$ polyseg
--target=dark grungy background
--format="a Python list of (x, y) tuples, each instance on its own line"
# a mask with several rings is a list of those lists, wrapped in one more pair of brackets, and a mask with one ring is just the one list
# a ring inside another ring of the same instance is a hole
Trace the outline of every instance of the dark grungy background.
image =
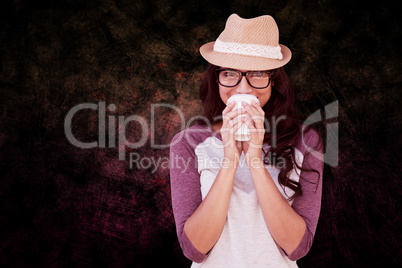
[[(76, 148), (66, 138), (63, 127), (65, 116), (72, 107), (83, 102), (115, 104), (117, 110), (107, 112), (108, 117), (140, 115), (150, 124), (151, 104), (168, 103), (181, 108), (187, 121), (202, 111), (198, 96), (198, 89), (206, 64), (198, 52), (199, 45), (216, 39), (229, 15), (235, 13), (246, 18), (269, 14), (275, 18), (280, 28), (280, 42), (292, 49), (293, 57), (286, 69), (297, 91), (297, 111), (304, 117), (334, 101), (339, 100), (339, 166), (325, 168), (322, 210), (314, 244), (309, 254), (298, 262), (300, 267), (395, 267), (401, 264), (401, 152), (401, 44), (401, 18), (397, 1), (339, 1), (334, 0), (310, 1), (241, 1), (146, 0), (66, 1), (15, 1), (0, 2), (0, 117), (0, 205), (0, 265), (19, 267), (130, 267), (148, 267), (160, 263), (176, 267), (186, 267), (190, 262), (183, 257), (177, 241), (170, 202), (169, 170), (161, 167), (157, 170), (129, 167), (128, 161), (118, 161), (118, 147), (85, 149)], [(153, 149), (150, 145), (150, 136), (159, 144), (166, 144), (182, 127), (178, 114), (172, 109), (158, 108), (156, 112), (155, 133), (150, 133), (145, 146), (131, 151), (149, 159), (168, 156), (168, 149)], [(87, 110), (76, 113), (73, 120), (73, 133), (80, 141), (93, 141), (98, 139), (98, 111)], [(134, 142), (144, 134), (137, 122), (127, 126), (127, 137)], [(319, 127), (325, 139), (325, 124)]]

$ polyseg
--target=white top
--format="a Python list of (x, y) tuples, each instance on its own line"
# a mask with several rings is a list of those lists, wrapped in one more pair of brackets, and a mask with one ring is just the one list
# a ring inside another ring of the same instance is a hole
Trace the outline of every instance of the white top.
[[(249, 168), (245, 162), (244, 154), (242, 153), (236, 173), (226, 222), (221, 235), (218, 241), (210, 252), (208, 257), (201, 263), (193, 262), (192, 267), (298, 267), (295, 261), (290, 261), (281, 249), (277, 246), (268, 230), (264, 220), (262, 212), (258, 202), (256, 192)], [(220, 169), (220, 164), (223, 158), (223, 150), (216, 146), (223, 146), (221, 141), (214, 137), (210, 137), (196, 147), (195, 151), (198, 161), (198, 171), (200, 175), (202, 199), (207, 195)], [(286, 198), (293, 195), (294, 191), (287, 189), (288, 197), (284, 194), (283, 189), (278, 182), (279, 169), (272, 166), (266, 165), (267, 169), (283, 195)], [(299, 182), (299, 178), (294, 170), (289, 178)], [(297, 150), (301, 166), (303, 155)]]

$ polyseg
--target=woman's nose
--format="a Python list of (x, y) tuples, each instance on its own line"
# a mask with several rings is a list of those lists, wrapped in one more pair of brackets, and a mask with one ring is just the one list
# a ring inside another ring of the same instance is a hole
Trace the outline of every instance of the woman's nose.
[(248, 83), (245, 76), (243, 76), (240, 82), (237, 87), (236, 91), (238, 92), (236, 93), (242, 94), (246, 94), (252, 92), (252, 88), (251, 87)]

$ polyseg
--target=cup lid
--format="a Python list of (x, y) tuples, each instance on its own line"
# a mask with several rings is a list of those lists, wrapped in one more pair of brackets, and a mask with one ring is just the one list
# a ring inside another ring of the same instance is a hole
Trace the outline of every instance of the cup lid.
[(233, 101), (243, 100), (245, 101), (249, 101), (253, 100), (259, 103), (259, 101), (257, 97), (253, 95), (249, 94), (235, 94), (237, 95), (233, 95), (228, 99), (227, 104), (228, 104)]

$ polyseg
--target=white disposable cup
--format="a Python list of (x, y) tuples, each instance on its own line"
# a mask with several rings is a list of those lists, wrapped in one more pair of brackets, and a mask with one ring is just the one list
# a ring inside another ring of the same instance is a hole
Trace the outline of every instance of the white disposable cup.
[[(234, 110), (238, 109), (243, 108), (242, 104), (242, 101), (247, 102), (245, 103), (251, 104), (252, 99), (253, 100), (257, 102), (259, 105), (259, 101), (257, 97), (253, 95), (249, 94), (235, 94), (237, 95), (233, 95), (228, 99), (227, 104), (228, 106), (231, 102), (235, 101), (236, 103), (234, 108), (232, 109)], [(250, 131), (248, 127), (244, 122), (242, 125), (237, 131), (234, 136), (236, 141), (248, 141), (252, 138), (251, 137)]]

